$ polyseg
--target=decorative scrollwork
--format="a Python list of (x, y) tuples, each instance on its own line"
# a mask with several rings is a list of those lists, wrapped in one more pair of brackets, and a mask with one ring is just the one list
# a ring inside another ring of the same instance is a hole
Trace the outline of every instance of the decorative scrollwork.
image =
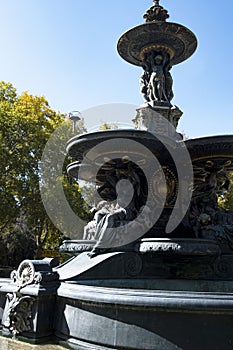
[(7, 293), (7, 303), (6, 307), (4, 311), (2, 325), (7, 328), (14, 337), (18, 334), (25, 332), (29, 332), (33, 330), (32, 321), (32, 307), (35, 299), (29, 296), (22, 296), (22, 294), (18, 292), (11, 293), (13, 294)]
[(159, 172), (153, 175), (153, 176), (150, 183), (149, 184), (149, 188), (152, 192), (154, 199), (157, 200), (161, 193), (159, 192), (164, 191), (166, 191), (167, 195), (166, 204), (164, 205), (168, 206), (172, 206), (175, 202), (178, 190), (178, 182), (177, 178), (173, 172), (167, 167), (163, 167), (163, 169), (166, 181), (166, 185), (167, 185), (165, 189), (162, 188), (161, 183), (159, 177)]
[(214, 241), (206, 240), (198, 239), (200, 240), (194, 239), (175, 239), (171, 240), (164, 238), (166, 239), (147, 239), (149, 240), (144, 239), (140, 244), (139, 248), (139, 252), (143, 254), (151, 253), (156, 254), (167, 254), (172, 255), (170, 254), (182, 255), (205, 256), (209, 255), (215, 256), (219, 254), (220, 250), (218, 245)]
[(125, 270), (126, 274), (132, 277), (134, 277), (138, 275), (141, 272), (142, 268), (142, 261), (140, 257), (136, 254), (131, 254), (126, 258), (125, 262), (124, 267), (125, 265)]
[(34, 282), (35, 274), (35, 269), (33, 265), (29, 260), (22, 261), (18, 268), (16, 276), (16, 281), (17, 285), (20, 289), (24, 287), (33, 283)]
[(140, 251), (141, 253), (154, 252), (175, 252), (180, 251), (182, 247), (181, 246), (180, 244), (173, 242), (164, 242), (160, 243), (156, 242), (142, 242), (140, 246)]
[(11, 274), (11, 280), (16, 284), (17, 288), (17, 292), (18, 292), (23, 288), (32, 284), (38, 284), (42, 282), (46, 282), (58, 280), (58, 276), (57, 272), (53, 272), (49, 262), (48, 262), (44, 260), (37, 261), (29, 260), (24, 260), (19, 266), (17, 272), (15, 269)]
[(9, 330), (13, 337), (23, 332), (29, 332), (33, 331), (32, 319), (33, 313), (33, 304), (35, 301), (37, 299), (27, 295), (24, 295), (20, 292), (23, 288), (32, 284), (36, 284), (45, 283), (52, 281), (57, 281), (59, 277), (57, 272), (53, 272), (51, 266), (49, 262), (45, 260), (33, 261), (28, 260), (24, 260), (19, 266), (17, 272), (16, 270), (11, 273), (11, 279), (16, 286), (16, 290), (12, 293), (7, 293), (7, 301), (4, 310), (2, 322), (3, 326), (4, 327)]
[(91, 251), (96, 241), (92, 241), (80, 240), (80, 241), (73, 242), (75, 241), (64, 241), (62, 245), (60, 246), (59, 251), (65, 253), (80, 253), (88, 251)]
[(223, 278), (232, 278), (233, 273), (232, 260), (231, 258), (229, 262), (229, 257), (227, 256), (219, 256), (216, 260), (214, 266), (214, 270), (217, 276)]

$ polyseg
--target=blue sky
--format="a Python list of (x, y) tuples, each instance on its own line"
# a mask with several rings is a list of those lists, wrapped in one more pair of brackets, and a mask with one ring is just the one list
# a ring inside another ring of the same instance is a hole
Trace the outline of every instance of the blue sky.
[[(36, 95), (44, 95), (54, 109), (66, 113), (75, 110), (83, 111), (90, 127), (102, 121), (119, 121), (126, 118), (125, 122), (130, 122), (130, 115), (117, 115), (117, 111), (106, 119), (104, 115), (89, 115), (86, 110), (98, 105), (116, 103), (123, 103), (138, 106), (143, 102), (139, 92), (138, 82), (141, 71), (140, 67), (133, 66), (121, 59), (116, 50), (117, 41), (124, 32), (132, 27), (144, 22), (142, 15), (152, 4), (152, 0), (120, 0), (116, 1), (98, 0), (0, 0), (0, 42), (1, 46), (0, 65), (0, 80), (10, 81), (20, 93), (25, 90)], [(191, 58), (179, 65), (173, 67), (172, 71), (175, 97), (172, 102), (180, 107), (184, 114), (179, 125), (179, 131), (184, 131), (188, 137), (233, 133), (233, 99), (232, 95), (233, 69), (231, 65), (233, 61), (233, 4), (232, 0), (221, 1), (197, 0), (161, 0), (161, 5), (168, 9), (170, 16), (169, 21), (185, 25), (195, 33), (198, 39), (198, 49)]]

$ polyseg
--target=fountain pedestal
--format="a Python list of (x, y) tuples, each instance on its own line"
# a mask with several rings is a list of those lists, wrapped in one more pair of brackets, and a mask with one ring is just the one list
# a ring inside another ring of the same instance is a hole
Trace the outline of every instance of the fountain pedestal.
[(137, 130), (143, 130), (148, 131), (153, 134), (158, 135), (158, 134), (165, 135), (174, 139), (180, 139), (181, 135), (176, 132), (176, 128), (178, 124), (179, 120), (183, 113), (177, 106), (162, 108), (158, 107), (158, 106), (154, 108), (147, 104), (138, 107), (136, 116), (133, 120)]

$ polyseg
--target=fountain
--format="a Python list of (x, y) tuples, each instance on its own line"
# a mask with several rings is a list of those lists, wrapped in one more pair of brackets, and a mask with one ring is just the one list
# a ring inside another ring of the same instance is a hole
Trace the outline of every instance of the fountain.
[(53, 336), (75, 349), (143, 349), (147, 350), (200, 349), (232, 349), (233, 343), (232, 325), (233, 317), (233, 212), (222, 210), (218, 204), (218, 197), (230, 188), (229, 174), (233, 169), (233, 135), (218, 136), (184, 140), (176, 130), (182, 111), (172, 104), (173, 94), (171, 68), (189, 58), (197, 47), (196, 37), (190, 30), (179, 24), (167, 22), (168, 12), (160, 5), (158, 0), (154, 0), (154, 4), (144, 16), (146, 22), (127, 31), (118, 41), (118, 51), (121, 57), (130, 63), (142, 67), (142, 74), (140, 78), (140, 89), (144, 102), (138, 108), (134, 119), (135, 129), (120, 129), (95, 132), (73, 137), (67, 144), (67, 151), (74, 160), (68, 167), (67, 172), (73, 177), (95, 183), (99, 202), (93, 210), (93, 220), (84, 227), (83, 241), (64, 241), (61, 251), (72, 252), (73, 257), (62, 265), (54, 267), (51, 260), (32, 261), (26, 260), (12, 273), (11, 280), (1, 284), (2, 334), (8, 336), (19, 336), (38, 342)]

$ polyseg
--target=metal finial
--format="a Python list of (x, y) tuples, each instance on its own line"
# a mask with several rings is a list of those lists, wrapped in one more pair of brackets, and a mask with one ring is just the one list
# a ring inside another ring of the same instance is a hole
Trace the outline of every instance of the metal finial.
[(167, 18), (169, 18), (169, 15), (167, 10), (162, 7), (159, 3), (160, 0), (153, 0), (154, 5), (149, 9), (143, 17), (145, 18), (146, 22), (161, 21), (166, 21)]

